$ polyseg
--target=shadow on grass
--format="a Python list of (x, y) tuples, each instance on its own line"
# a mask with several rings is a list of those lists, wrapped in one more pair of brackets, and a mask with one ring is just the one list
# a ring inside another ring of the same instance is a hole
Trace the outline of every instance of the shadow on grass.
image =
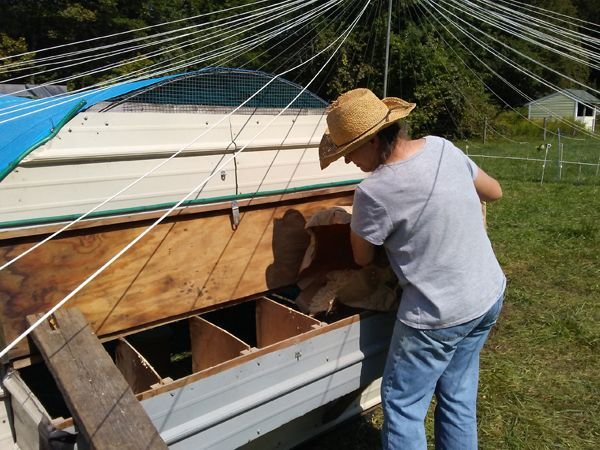
[(328, 450), (335, 449), (371, 450), (381, 448), (380, 428), (381, 426), (381, 409), (376, 407), (374, 411), (360, 417), (352, 419), (317, 437), (299, 446), (294, 448), (294, 450)]

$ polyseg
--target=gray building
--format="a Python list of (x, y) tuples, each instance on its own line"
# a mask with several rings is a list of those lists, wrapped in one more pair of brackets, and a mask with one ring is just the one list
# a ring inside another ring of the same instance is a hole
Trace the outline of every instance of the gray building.
[(572, 89), (566, 89), (548, 95), (528, 103), (528, 119), (556, 118), (561, 117), (579, 121), (585, 124), (586, 128), (595, 131), (596, 117), (600, 110), (600, 100), (584, 90)]

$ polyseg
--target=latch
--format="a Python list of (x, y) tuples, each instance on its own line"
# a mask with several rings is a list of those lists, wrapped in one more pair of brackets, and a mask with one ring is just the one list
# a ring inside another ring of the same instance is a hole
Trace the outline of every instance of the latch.
[(240, 217), (239, 208), (238, 204), (236, 200), (231, 201), (231, 224), (233, 229), (236, 230), (240, 222)]

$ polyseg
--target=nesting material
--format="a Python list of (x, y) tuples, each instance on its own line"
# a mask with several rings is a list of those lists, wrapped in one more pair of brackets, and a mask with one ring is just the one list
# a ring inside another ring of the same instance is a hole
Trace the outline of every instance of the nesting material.
[(358, 266), (353, 262), (350, 240), (351, 207), (332, 207), (315, 214), (306, 226), (311, 238), (309, 246), (305, 254), (298, 283), (302, 291), (296, 301), (302, 312), (311, 315), (331, 312), (337, 303), (355, 308), (380, 311), (389, 311), (397, 308), (398, 282), (385, 256), (376, 258), (376, 262), (365, 267)]

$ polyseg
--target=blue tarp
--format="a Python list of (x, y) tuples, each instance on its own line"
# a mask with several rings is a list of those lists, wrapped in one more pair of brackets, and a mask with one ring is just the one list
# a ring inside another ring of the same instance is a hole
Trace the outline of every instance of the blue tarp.
[(0, 96), (0, 181), (17, 166), (22, 159), (31, 151), (51, 137), (71, 118), (78, 113), (85, 110), (98, 103), (160, 82), (173, 76), (124, 83), (108, 87), (57, 97), (32, 100), (8, 95)]

